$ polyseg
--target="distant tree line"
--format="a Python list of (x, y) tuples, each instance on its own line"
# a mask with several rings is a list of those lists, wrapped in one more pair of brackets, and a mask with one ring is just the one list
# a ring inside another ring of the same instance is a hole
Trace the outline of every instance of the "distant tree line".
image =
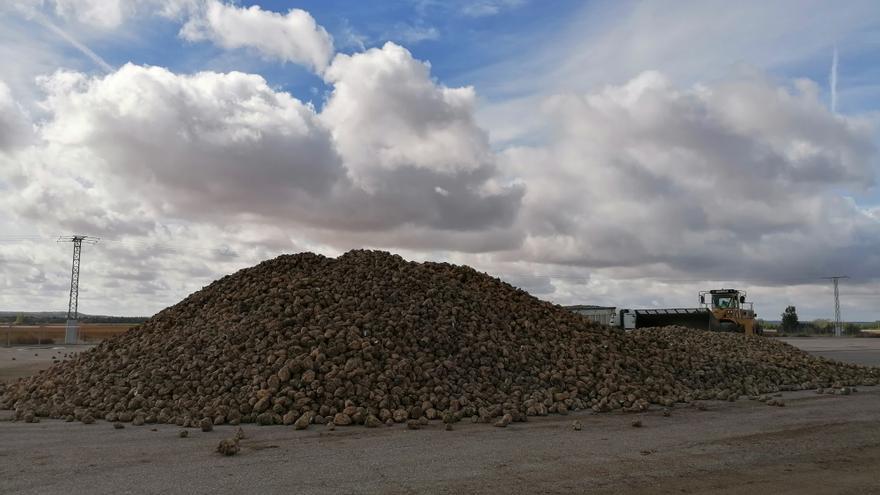
[[(0, 315), (0, 324), (31, 325), (64, 324), (67, 317), (53, 314), (35, 314), (19, 313), (17, 314), (8, 314)], [(131, 324), (138, 324), (146, 321), (147, 317), (100, 316), (80, 315), (78, 321), (81, 323), (108, 323)]]
[[(801, 321), (799, 320), (795, 306), (788, 306), (782, 314), (780, 322), (762, 322), (762, 326), (767, 329), (773, 329), (784, 335), (833, 335), (835, 330), (835, 323), (827, 319), (818, 319), (810, 321)], [(875, 322), (843, 323), (843, 335), (859, 335), (863, 330), (880, 329), (880, 321)]]

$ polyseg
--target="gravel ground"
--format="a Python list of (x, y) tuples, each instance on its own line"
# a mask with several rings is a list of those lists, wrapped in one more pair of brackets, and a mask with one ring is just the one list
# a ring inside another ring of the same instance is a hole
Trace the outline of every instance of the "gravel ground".
[(880, 338), (845, 338), (823, 337), (802, 337), (800, 338), (781, 338), (781, 340), (799, 348), (817, 355), (845, 362), (874, 366), (880, 366)]
[[(782, 395), (787, 407), (772, 407), (756, 401), (708, 402), (708, 411), (678, 407), (666, 418), (657, 410), (639, 414), (577, 414), (540, 418), (498, 429), (484, 424), (459, 423), (450, 433), (437, 423), (416, 432), (399, 425), (374, 429), (313, 427), (303, 432), (287, 427), (262, 427), (247, 425), (240, 455), (225, 458), (213, 452), (219, 440), (233, 435), (234, 427), (222, 426), (207, 434), (191, 428), (189, 438), (178, 438), (179, 427), (164, 425), (131, 426), (117, 430), (103, 420), (90, 425), (47, 420), (34, 424), (8, 422), (9, 412), (0, 413), (0, 494), (157, 493), (566, 493), (627, 493), (636, 494), (697, 493), (852, 494), (877, 493), (880, 477), (875, 467), (880, 461), (880, 387), (864, 387), (850, 396), (818, 395), (812, 392), (793, 392)], [(794, 339), (793, 345), (814, 345), (813, 351), (852, 356), (853, 346), (873, 363), (880, 363), (880, 344), (871, 339), (847, 339), (823, 343), (816, 339)], [(11, 375), (9, 364), (19, 373), (21, 350), (0, 349), (0, 377)], [(42, 350), (27, 349), (39, 359), (27, 360), (30, 368), (51, 364)], [(582, 422), (582, 431), (571, 430), (573, 419)], [(642, 428), (630, 426), (634, 419), (642, 420)]]
[[(880, 482), (875, 466), (880, 459), (880, 425), (876, 420), (880, 402), (880, 389), (871, 386), (849, 396), (817, 395), (811, 392), (785, 393), (786, 407), (773, 407), (754, 401), (709, 402), (709, 410), (675, 409), (669, 418), (656, 411), (632, 415), (615, 414), (555, 416), (499, 428), (481, 424), (459, 424), (453, 432), (444, 431), (439, 423), (415, 432), (400, 425), (370, 430), (360, 427), (295, 431), (290, 427), (246, 426), (241, 454), (231, 458), (213, 453), (218, 441), (233, 435), (234, 427), (218, 427), (208, 434), (192, 428), (189, 438), (178, 438), (179, 428), (168, 425), (114, 428), (103, 420), (91, 425), (45, 420), (37, 425), (0, 421), (0, 493), (54, 494), (103, 493), (579, 493), (872, 493)], [(570, 426), (575, 418), (583, 424), (582, 431), (573, 431)], [(630, 426), (636, 417), (644, 423), (640, 429)]]
[(18, 378), (31, 375), (52, 365), (54, 359), (63, 359), (65, 354), (82, 352), (95, 346), (92, 345), (49, 345), (35, 346), (22, 346), (0, 347), (0, 382), (9, 382)]

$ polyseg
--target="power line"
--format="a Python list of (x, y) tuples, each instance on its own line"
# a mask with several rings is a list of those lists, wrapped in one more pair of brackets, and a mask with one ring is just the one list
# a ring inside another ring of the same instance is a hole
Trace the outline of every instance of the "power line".
[(149, 250), (153, 252), (163, 252), (175, 254), (193, 254), (206, 252), (226, 257), (233, 258), (238, 257), (238, 253), (229, 249), (229, 246), (222, 246), (219, 248), (214, 248), (195, 246), (189, 245), (185, 243), (165, 240), (161, 241), (125, 239), (108, 239), (102, 238), (102, 242), (110, 242), (117, 246), (135, 249), (140, 249)]
[(50, 238), (49, 236), (37, 235), (16, 235), (0, 235), (0, 243), (32, 242), (46, 240)]

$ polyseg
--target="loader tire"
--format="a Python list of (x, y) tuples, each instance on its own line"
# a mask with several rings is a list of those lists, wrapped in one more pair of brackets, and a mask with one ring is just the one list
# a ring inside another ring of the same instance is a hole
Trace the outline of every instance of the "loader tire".
[(729, 321), (721, 321), (719, 325), (719, 330), (722, 332), (739, 333), (743, 333), (744, 329), (740, 326), (733, 322)]

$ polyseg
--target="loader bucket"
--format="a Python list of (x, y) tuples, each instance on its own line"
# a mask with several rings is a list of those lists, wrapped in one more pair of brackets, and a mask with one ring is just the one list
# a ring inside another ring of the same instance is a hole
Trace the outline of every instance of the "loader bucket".
[(684, 308), (680, 309), (636, 310), (636, 328), (671, 326), (681, 326), (691, 328), (706, 330), (718, 330), (718, 323), (711, 311), (700, 308)]

